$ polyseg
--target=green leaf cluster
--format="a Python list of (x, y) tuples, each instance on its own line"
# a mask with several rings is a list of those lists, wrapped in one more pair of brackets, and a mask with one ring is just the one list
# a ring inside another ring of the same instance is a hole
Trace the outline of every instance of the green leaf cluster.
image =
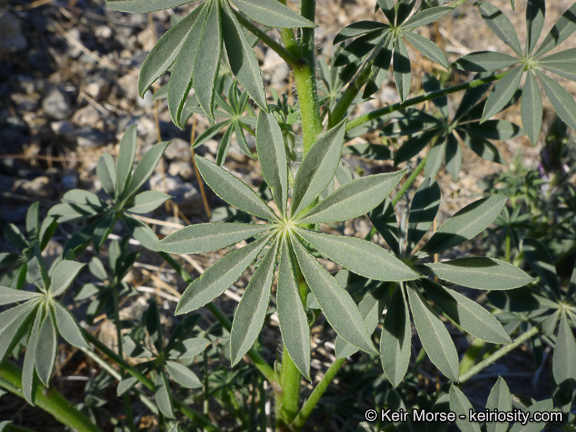
[(558, 115), (567, 125), (576, 130), (576, 101), (556, 80), (548, 75), (550, 72), (576, 82), (576, 48), (547, 54), (556, 48), (576, 31), (576, 23), (574, 19), (576, 12), (576, 4), (572, 5), (559, 19), (537, 48), (537, 43), (543, 27), (545, 15), (545, 0), (528, 0), (526, 12), (526, 23), (527, 39), (523, 50), (512, 23), (507, 16), (496, 7), (486, 2), (477, 2), (480, 14), (492, 31), (513, 51), (514, 55), (487, 51), (471, 53), (459, 59), (454, 65), (462, 70), (491, 72), (508, 67), (512, 67), (504, 77), (496, 83), (485, 105), (482, 115), (482, 120), (487, 120), (505, 108), (519, 87), (523, 74), (527, 71), (522, 93), (522, 103), (521, 108), (522, 122), (527, 135), (534, 146), (537, 142), (542, 124), (543, 108), (540, 90), (538, 85), (539, 81)]
[(69, 287), (79, 274), (84, 264), (66, 260), (59, 260), (49, 270), (40, 265), (41, 277), (35, 284), (38, 292), (29, 292), (0, 285), (0, 305), (18, 304), (0, 313), (0, 364), (24, 337), (27, 342), (22, 377), (22, 394), (29, 403), (34, 405), (37, 388), (40, 383), (47, 387), (50, 385), (50, 379), (53, 372), (57, 351), (57, 338), (59, 334), (71, 345), (81, 348), (88, 348), (81, 328), (73, 315), (56, 299)]
[(388, 20), (388, 24), (375, 21), (361, 21), (353, 23), (340, 31), (334, 40), (334, 44), (353, 39), (340, 53), (335, 60), (335, 66), (341, 66), (351, 64), (359, 65), (366, 61), (370, 68), (370, 75), (362, 97), (367, 98), (378, 90), (385, 81), (391, 61), (395, 83), (401, 100), (406, 100), (410, 91), (411, 81), (411, 67), (409, 55), (405, 45), (405, 40), (433, 61), (448, 69), (449, 65), (443, 52), (430, 40), (415, 32), (417, 28), (435, 22), (452, 11), (451, 7), (440, 6), (423, 9), (410, 16), (416, 3), (412, 0), (399, 0), (395, 4), (394, 0), (378, 0), (378, 6)]
[[(174, 400), (168, 379), (168, 375), (181, 386), (190, 389), (202, 387), (202, 382), (190, 367), (196, 356), (202, 353), (210, 345), (210, 341), (204, 338), (196, 337), (189, 337), (200, 317), (195, 314), (184, 319), (175, 327), (166, 343), (164, 341), (159, 309), (155, 300), (151, 300), (143, 318), (148, 338), (144, 339), (144, 334), (134, 330), (132, 335), (125, 335), (123, 343), (127, 355), (141, 359), (149, 359), (138, 364), (136, 369), (147, 374), (153, 371), (154, 377), (156, 403), (161, 413), (168, 418), (174, 418)], [(135, 377), (128, 377), (119, 382), (117, 390), (118, 397), (129, 391), (138, 381)]]
[(350, 295), (318, 262), (310, 253), (308, 247), (350, 270), (374, 279), (392, 281), (418, 279), (418, 274), (380, 247), (365, 240), (321, 234), (312, 229), (315, 224), (341, 221), (361, 216), (381, 203), (401, 179), (402, 172), (368, 176), (349, 182), (319, 202), (317, 198), (332, 180), (340, 159), (345, 127), (343, 123), (319, 137), (301, 166), (295, 179), (292, 196), (289, 201), (289, 179), (286, 150), (281, 128), (273, 115), (260, 112), (257, 125), (257, 148), (265, 180), (272, 191), (277, 213), (257, 196), (251, 188), (218, 166), (200, 157), (195, 158), (197, 165), (204, 179), (220, 198), (240, 209), (268, 222), (264, 224), (203, 224), (190, 226), (167, 237), (157, 244), (163, 251), (174, 253), (201, 253), (232, 245), (242, 240), (254, 238), (247, 246), (231, 252), (211, 267), (187, 288), (176, 309), (177, 314), (193, 311), (220, 296), (256, 259), (259, 264), (236, 311), (231, 334), (231, 363), (236, 364), (253, 345), (263, 325), (277, 264), (279, 269), (276, 297), (281, 333), (290, 356), (303, 376), (309, 377), (310, 359), (310, 336), (304, 301), (301, 297), (296, 271), (299, 267), (315, 298), (335, 331), (347, 342), (367, 352), (376, 353), (357, 305)]
[(142, 158), (133, 170), (133, 166), (137, 151), (137, 134), (135, 125), (128, 128), (119, 145), (119, 153), (116, 165), (108, 152), (101, 156), (97, 164), (97, 174), (103, 189), (111, 200), (105, 201), (95, 194), (86, 190), (74, 189), (64, 194), (62, 203), (51, 208), (48, 215), (59, 223), (89, 219), (90, 223), (75, 233), (67, 243), (65, 253), (69, 251), (75, 252), (84, 249), (91, 241), (98, 252), (102, 247), (119, 219), (123, 221), (134, 238), (151, 250), (157, 250), (156, 245), (157, 238), (153, 231), (142, 221), (134, 217), (134, 214), (145, 214), (154, 210), (164, 203), (171, 196), (158, 191), (146, 191), (138, 193), (153, 173), (169, 143), (164, 142), (154, 145)]

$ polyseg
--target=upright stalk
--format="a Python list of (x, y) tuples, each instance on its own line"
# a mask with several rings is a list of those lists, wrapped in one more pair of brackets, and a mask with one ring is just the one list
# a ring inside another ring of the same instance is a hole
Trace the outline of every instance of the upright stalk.
[[(56, 420), (70, 428), (80, 432), (102, 432), (102, 430), (79, 411), (66, 399), (56, 390), (52, 387), (45, 389), (39, 386), (36, 393), (35, 404), (40, 408), (53, 416)], [(24, 398), (22, 391), (22, 372), (16, 365), (9, 361), (4, 361), (0, 367), (0, 387), (4, 388), (17, 396)]]

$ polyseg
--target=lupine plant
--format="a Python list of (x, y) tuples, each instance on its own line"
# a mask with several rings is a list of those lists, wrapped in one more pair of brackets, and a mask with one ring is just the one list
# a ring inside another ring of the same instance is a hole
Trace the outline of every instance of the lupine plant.
[[(133, 404), (155, 416), (160, 430), (320, 430), (332, 382), (340, 371), (361, 394), (350, 404), (357, 410), (427, 411), (425, 429), (414, 416), (390, 421), (383, 416), (359, 418), (348, 403), (335, 404), (352, 417), (334, 425), (326, 413), (323, 430), (448, 430), (451, 421), (462, 431), (505, 431), (574, 430), (576, 398), (576, 272), (573, 247), (564, 247), (561, 261), (555, 260), (543, 243), (527, 235), (527, 214), (497, 188), (455, 212), (437, 228), (436, 221), (444, 202), (437, 178), (442, 166), (457, 183), (465, 145), (487, 162), (507, 163), (494, 142), (524, 136), (535, 146), (539, 141), (543, 122), (542, 87), (562, 123), (576, 130), (576, 103), (561, 79), (576, 80), (576, 48), (558, 49), (576, 30), (576, 3), (567, 9), (540, 43), (546, 9), (545, 0), (527, 0), (525, 48), (506, 14), (485, 0), (474, 5), (487, 26), (514, 53), (474, 52), (450, 62), (440, 46), (420, 33), (422, 27), (440, 24), (467, 1), (376, 0), (373, 20), (352, 23), (336, 34), (332, 58), (315, 58), (316, 0), (301, 0), (299, 12), (281, 0), (203, 0), (181, 17), (177, 8), (171, 27), (151, 50), (140, 71), (138, 90), (141, 96), (155, 88), (154, 100), (165, 101), (173, 123), (184, 130), (192, 117), (204, 116), (211, 125), (191, 141), (192, 151), (221, 134), (215, 161), (196, 155), (192, 161), (203, 182), (232, 210), (224, 221), (193, 224), (162, 238), (138, 216), (157, 210), (171, 196), (144, 188), (170, 142), (154, 144), (133, 168), (139, 150), (135, 125), (127, 130), (119, 144), (117, 160), (105, 153), (96, 164), (102, 194), (77, 189), (67, 192), (40, 224), (38, 203), (29, 208), (24, 235), (16, 225), (5, 226), (5, 237), (17, 251), (0, 255), (4, 271), (0, 291), (0, 386), (53, 415), (63, 424), (78, 431), (101, 431), (102, 391), (114, 386), (124, 412), (112, 422), (116, 430), (135, 431), (139, 427)], [(486, 401), (470, 397), (465, 383), (526, 342), (535, 354), (535, 369), (549, 368), (544, 347), (551, 348), (552, 397), (540, 401), (512, 393), (503, 377), (498, 377)], [(129, 322), (120, 318), (121, 303), (141, 295), (126, 279), (143, 249), (174, 269), (187, 285), (174, 311), (167, 311), (151, 298), (141, 321)], [(85, 392), (92, 396), (75, 408), (52, 385), (59, 336), (100, 367), (106, 379), (93, 379)], [(295, 86), (294, 99), (265, 86), (254, 45), (275, 51), (290, 67)], [(263, 182), (257, 190), (227, 169), (227, 156), (234, 136), (243, 154), (258, 161)], [(190, 0), (107, 0), (109, 8), (130, 13), (148, 13), (187, 5)], [(388, 81), (390, 69), (400, 102), (356, 116), (356, 107), (371, 98)], [(197, 277), (187, 272), (177, 255), (207, 253), (223, 249), (229, 251)], [(319, 351), (311, 328), (319, 326), (334, 345), (334, 361), (320, 370), (311, 366)], [(50, 264), (42, 252), (62, 224), (75, 227), (60, 256)], [(240, 279), (248, 281), (232, 317), (219, 308), (219, 297)], [(493, 223), (506, 230), (505, 247), (490, 248), (486, 256), (469, 245), (478, 245)], [(574, 205), (566, 196), (547, 211), (562, 217), (563, 234), (574, 230)], [(110, 348), (83, 321), (94, 326), (104, 315), (116, 325), (116, 343)], [(413, 80), (412, 47), (434, 62), (421, 80)], [(73, 289), (75, 303), (90, 300), (84, 316), (74, 317), (63, 294)], [(276, 348), (260, 337), (273, 316), (279, 324)], [(386, 166), (387, 172), (365, 175), (370, 169), (353, 170), (347, 159), (371, 160), (367, 167)], [(473, 411), (517, 413), (498, 422), (471, 418)], [(494, 116), (519, 103), (522, 126)], [(367, 234), (343, 235), (354, 219), (373, 225)], [(209, 410), (216, 403), (237, 421), (221, 423)], [(420, 372), (433, 369), (437, 378), (434, 388), (421, 386)], [(175, 315), (171, 333), (163, 327), (163, 316)], [(216, 319), (217, 325), (204, 323), (204, 309)], [(522, 422), (539, 411), (549, 416)], [(122, 232), (122, 240), (110, 239), (112, 232)], [(155, 86), (169, 72), (167, 84)], [(14, 427), (4, 420), (0, 431)], [(490, 291), (477, 298), (473, 290)], [(255, 136), (255, 148), (250, 146), (248, 136)], [(107, 261), (94, 255), (106, 251)]]

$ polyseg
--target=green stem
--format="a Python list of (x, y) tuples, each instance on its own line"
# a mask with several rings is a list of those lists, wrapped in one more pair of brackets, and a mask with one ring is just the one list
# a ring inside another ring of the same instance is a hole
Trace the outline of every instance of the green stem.
[[(53, 387), (46, 389), (39, 386), (36, 393), (35, 404), (40, 408), (50, 414), (61, 423), (79, 432), (102, 432), (102, 430), (79, 411)], [(9, 361), (4, 361), (0, 367), (0, 386), (19, 397), (24, 398), (22, 391), (22, 372), (16, 365)]]
[(293, 421), (297, 414), (299, 407), (300, 385), (300, 372), (295, 365), (289, 355), (285, 345), (283, 345), (283, 352), (280, 383), (282, 390), (277, 396), (276, 404), (277, 424), (280, 430), (287, 430), (289, 424)]
[(327, 389), (328, 387), (335, 377), (338, 371), (344, 364), (346, 360), (344, 357), (339, 359), (335, 360), (321, 380), (315, 388), (292, 423), (292, 430), (296, 432), (300, 431), (303, 427), (316, 405)]
[(269, 35), (254, 24), (241, 13), (235, 11), (235, 14), (241, 24), (268, 46), (271, 49), (277, 53), (289, 66), (294, 67), (301, 62), (299, 58), (275, 40)]
[(462, 383), (468, 380), (493, 363), (519, 346), (524, 342), (539, 333), (539, 328), (535, 326), (514, 340), (514, 342), (501, 348), (501, 349), (495, 352), (485, 359), (477, 364), (459, 377), (459, 383)]
[(402, 103), (398, 103), (379, 109), (373, 111), (364, 115), (355, 118), (348, 122), (346, 129), (348, 131), (370, 121), (383, 116), (423, 102), (447, 95), (474, 88), (500, 79), (507, 75), (510, 71), (506, 71), (504, 72), (483, 78), (431, 92), (409, 99)]
[(347, 111), (363, 86), (367, 81), (370, 75), (371, 70), (370, 65), (361, 70), (354, 81), (350, 83), (329, 115), (328, 127), (329, 129), (333, 127), (345, 118)]
[(506, 246), (505, 253), (505, 260), (506, 262), (510, 262), (511, 256), (511, 237), (510, 228), (507, 228), (506, 233), (506, 239), (505, 248)]
[[(322, 130), (320, 111), (317, 94), (315, 70), (314, 37), (314, 28), (301, 28), (302, 35), (300, 45), (300, 53), (304, 61), (293, 68), (293, 74), (299, 100), (302, 123), (303, 153), (304, 158)], [(315, 12), (316, 0), (301, 0), (301, 15), (311, 21), (315, 22)]]
[[(256, 367), (270, 383), (275, 390), (279, 387), (279, 382), (277, 374), (272, 368), (256, 350), (253, 348), (248, 351), (247, 355), (252, 361)], [(162, 257), (183, 279), (186, 283), (190, 284), (194, 280), (186, 270), (175, 260), (168, 254), (164, 252), (159, 253)], [(226, 330), (231, 331), (232, 324), (226, 316), (215, 304), (211, 302), (206, 305), (209, 310)]]
[[(117, 289), (113, 289), (114, 317), (116, 329), (118, 349), (118, 354), (120, 358), (123, 358), (123, 348), (122, 331), (120, 318), (119, 313), (119, 295)], [(131, 432), (136, 432), (136, 427), (134, 421), (130, 399), (128, 393), (124, 393), (123, 397), (123, 401), (125, 410), (126, 418), (126, 422), (130, 431)], [(124, 374), (122, 371), (121, 376), (122, 380)]]

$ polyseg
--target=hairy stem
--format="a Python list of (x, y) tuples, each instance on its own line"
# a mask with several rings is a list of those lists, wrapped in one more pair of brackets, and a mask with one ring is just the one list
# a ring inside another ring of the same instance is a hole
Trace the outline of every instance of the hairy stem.
[(280, 381), (282, 392), (278, 394), (276, 402), (276, 412), (278, 429), (282, 430), (287, 429), (288, 425), (293, 421), (297, 414), (299, 407), (300, 385), (300, 372), (296, 367), (289, 355), (285, 346), (283, 344), (283, 352)]
[(509, 73), (509, 71), (505, 71), (485, 78), (479, 79), (431, 92), (409, 99), (402, 103), (398, 103), (379, 109), (373, 111), (361, 116), (355, 118), (348, 122), (346, 129), (348, 131), (377, 118), (429, 100), (477, 87), (481, 85), (501, 79)]
[[(102, 432), (102, 430), (79, 411), (54, 388), (45, 389), (40, 385), (36, 391), (35, 405), (50, 414), (61, 423), (79, 432)], [(0, 367), (0, 387), (2, 387), (19, 397), (24, 398), (22, 391), (22, 372), (16, 365), (9, 361), (4, 361)]]
[(350, 83), (329, 115), (328, 126), (329, 129), (333, 127), (345, 118), (347, 111), (365, 83), (367, 82), (371, 71), (370, 65), (366, 65), (364, 69), (359, 72), (355, 80), (351, 83)]
[[(248, 351), (247, 355), (258, 369), (270, 383), (275, 390), (279, 387), (279, 382), (277, 374), (272, 368), (256, 350), (253, 348)], [(175, 260), (168, 254), (164, 252), (159, 253), (166, 262), (175, 270), (176, 270), (186, 283), (190, 284), (194, 280), (186, 270)], [(206, 304), (207, 307), (224, 328), (231, 332), (232, 324), (226, 316), (213, 302)]]
[(517, 338), (510, 344), (503, 347), (488, 357), (471, 368), (459, 377), (459, 383), (462, 383), (468, 380), (493, 363), (519, 346), (524, 342), (539, 333), (539, 328), (535, 326)]
[(292, 427), (293, 431), (297, 432), (301, 430), (320, 399), (323, 395), (341, 367), (343, 366), (346, 360), (344, 357), (339, 359), (335, 360), (321, 380), (315, 388), (292, 423)]

